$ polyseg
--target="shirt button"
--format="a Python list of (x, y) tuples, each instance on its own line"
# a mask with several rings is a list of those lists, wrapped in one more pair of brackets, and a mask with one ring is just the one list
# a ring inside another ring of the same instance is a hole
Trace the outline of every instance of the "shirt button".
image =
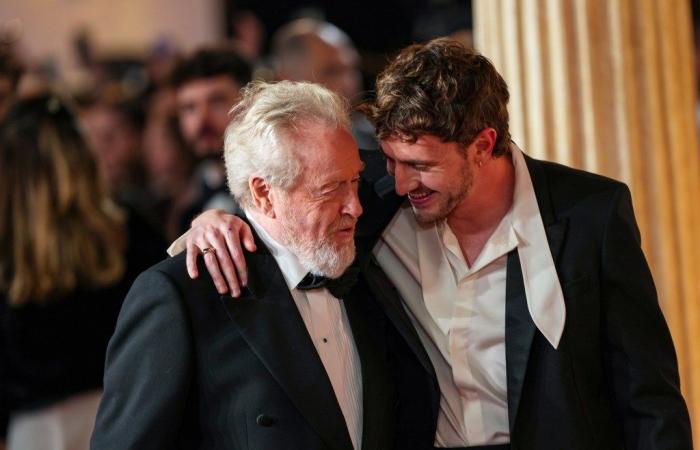
[(261, 414), (257, 416), (256, 421), (257, 424), (263, 427), (269, 427), (273, 425), (276, 421), (274, 418), (264, 414)]
[(322, 341), (325, 343), (327, 343), (328, 339), (327, 341), (327, 338), (323, 338)]

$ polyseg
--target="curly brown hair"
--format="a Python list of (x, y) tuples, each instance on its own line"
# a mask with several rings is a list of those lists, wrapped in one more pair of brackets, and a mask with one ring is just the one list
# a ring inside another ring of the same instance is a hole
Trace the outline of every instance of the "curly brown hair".
[(487, 58), (465, 47), (457, 41), (447, 38), (438, 38), (423, 44), (414, 44), (402, 50), (378, 77), (376, 85), (376, 100), (365, 103), (360, 108), (374, 125), (380, 140), (395, 136), (406, 142), (415, 142), (420, 136), (428, 134), (437, 136), (446, 142), (457, 142), (466, 146), (470, 144), (481, 130), (490, 127), (496, 130), (497, 139), (493, 152), (494, 157), (508, 154), (510, 138), (507, 105), (509, 95), (506, 83)]

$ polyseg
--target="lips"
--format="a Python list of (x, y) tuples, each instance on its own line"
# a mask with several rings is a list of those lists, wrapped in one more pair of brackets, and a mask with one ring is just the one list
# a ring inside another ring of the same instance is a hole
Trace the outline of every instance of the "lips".
[(408, 198), (413, 206), (421, 206), (427, 203), (432, 197), (434, 192), (430, 191), (426, 192), (424, 191), (422, 192), (412, 192), (408, 194)]
[(336, 235), (337, 234), (344, 236), (350, 235), (350, 236), (354, 235), (355, 227), (353, 224), (352, 226), (340, 228), (336, 231)]

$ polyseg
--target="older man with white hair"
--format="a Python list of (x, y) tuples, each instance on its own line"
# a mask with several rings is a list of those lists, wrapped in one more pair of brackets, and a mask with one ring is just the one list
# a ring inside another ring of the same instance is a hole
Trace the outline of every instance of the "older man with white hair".
[(362, 161), (349, 129), (347, 102), (325, 88), (307, 83), (281, 82), (276, 84), (252, 83), (232, 111), (232, 119), (225, 136), (225, 157), (230, 189), (255, 233), (257, 252), (247, 255), (248, 283), (237, 302), (217, 293), (208, 275), (192, 281), (187, 275), (184, 256), (171, 258), (147, 270), (138, 278), (126, 299), (107, 356), (104, 392), (92, 440), (93, 449), (131, 448), (244, 449), (356, 449), (431, 448), (438, 401), (426, 384), (432, 379), (383, 314), (352, 264), (355, 259), (354, 227), (362, 210), (358, 197)]

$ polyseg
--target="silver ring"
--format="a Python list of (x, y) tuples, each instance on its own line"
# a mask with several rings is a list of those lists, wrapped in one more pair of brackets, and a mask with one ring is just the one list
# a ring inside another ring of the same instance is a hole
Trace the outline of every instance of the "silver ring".
[(215, 254), (216, 252), (215, 248), (209, 247), (205, 247), (207, 248), (203, 248), (200, 250), (202, 255), (206, 255), (207, 253), (211, 253)]

